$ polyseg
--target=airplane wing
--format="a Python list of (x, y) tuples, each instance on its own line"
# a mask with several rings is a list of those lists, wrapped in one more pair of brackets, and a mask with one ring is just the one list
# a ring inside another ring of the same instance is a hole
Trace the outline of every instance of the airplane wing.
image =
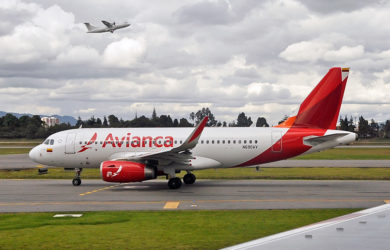
[(112, 23), (102, 20), (102, 23), (105, 25), (109, 28), (110, 28), (114, 25)]
[(110, 160), (139, 161), (155, 160), (165, 162), (164, 166), (173, 162), (181, 164), (187, 164), (191, 159), (195, 159), (190, 151), (190, 150), (196, 146), (202, 133), (205, 126), (208, 120), (208, 117), (205, 117), (195, 128), (191, 134), (187, 138), (184, 143), (177, 147), (170, 149), (162, 150), (154, 152), (122, 152), (111, 155)]

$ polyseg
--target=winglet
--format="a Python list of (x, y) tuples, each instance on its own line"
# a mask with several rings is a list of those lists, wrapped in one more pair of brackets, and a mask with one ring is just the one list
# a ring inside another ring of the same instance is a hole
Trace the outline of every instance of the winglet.
[(199, 138), (203, 130), (206, 125), (208, 120), (208, 116), (205, 116), (202, 121), (197, 125), (195, 129), (192, 133), (188, 138), (190, 139), (188, 140), (187, 138), (186, 142), (190, 143), (194, 141), (195, 140), (197, 141)]
[(194, 148), (197, 144), (202, 132), (203, 132), (205, 126), (206, 126), (208, 119), (207, 115), (206, 117), (204, 117), (202, 121), (197, 125), (193, 131), (184, 142), (183, 144), (173, 150), (177, 152), (186, 150)]

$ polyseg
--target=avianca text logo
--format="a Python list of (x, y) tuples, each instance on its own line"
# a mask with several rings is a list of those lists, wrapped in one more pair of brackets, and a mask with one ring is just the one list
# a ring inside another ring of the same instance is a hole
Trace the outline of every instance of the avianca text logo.
[(88, 147), (88, 145), (90, 145), (94, 143), (96, 141), (97, 137), (97, 133), (95, 132), (91, 139), (89, 141), (86, 145), (82, 145), (81, 148), (80, 152), (79, 150), (78, 153), (83, 152), (92, 147)]
[[(172, 136), (158, 136), (154, 137), (150, 136), (131, 136), (131, 133), (127, 133), (124, 137), (113, 136), (112, 133), (109, 133), (103, 142), (100, 142), (102, 148), (106, 148), (106, 147), (110, 146), (114, 148), (131, 148), (129, 147), (136, 148), (152, 147), (154, 146), (158, 148), (163, 147), (174, 147), (174, 141)], [(97, 137), (97, 133), (95, 133), (90, 140), (86, 145), (81, 146), (81, 150), (77, 152), (83, 152), (92, 147), (88, 146), (94, 144), (92, 143), (98, 144), (98, 142), (95, 143)]]

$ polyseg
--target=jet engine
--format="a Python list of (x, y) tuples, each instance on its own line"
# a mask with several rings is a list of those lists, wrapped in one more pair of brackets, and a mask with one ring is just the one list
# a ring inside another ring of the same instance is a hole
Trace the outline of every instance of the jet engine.
[(153, 179), (157, 177), (156, 169), (154, 167), (148, 166), (142, 163), (126, 161), (103, 161), (100, 166), (100, 172), (103, 180), (107, 182), (140, 182), (146, 180)]

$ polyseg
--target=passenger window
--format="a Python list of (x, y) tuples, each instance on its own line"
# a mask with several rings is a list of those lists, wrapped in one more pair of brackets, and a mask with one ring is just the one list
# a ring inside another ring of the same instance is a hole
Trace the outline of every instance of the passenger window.
[(246, 142), (248, 141), (244, 140), (244, 144), (248, 143)]
[(217, 140), (217, 144), (221, 143), (219, 142), (221, 141)]
[(252, 144), (252, 140), (249, 140), (249, 144)]
[(227, 143), (230, 144), (230, 140), (228, 140)]
[(241, 144), (241, 140), (238, 140), (238, 144)]
[(225, 140), (222, 140), (222, 144), (225, 144)]
[(233, 140), (233, 144), (237, 143), (235, 142), (237, 141)]
[(206, 140), (206, 144), (209, 144), (209, 140)]
[(177, 144), (177, 140), (176, 141), (175, 139), (174, 144)]
[(180, 144), (182, 144), (182, 140), (180, 140)]
[(51, 139), (50, 141), (50, 145), (53, 145), (54, 143), (54, 139)]
[(203, 142), (205, 141), (201, 140), (201, 144), (205, 143)]
[(257, 140), (255, 140), (255, 144), (257, 144)]
[(212, 140), (211, 143), (214, 144), (214, 140)]

